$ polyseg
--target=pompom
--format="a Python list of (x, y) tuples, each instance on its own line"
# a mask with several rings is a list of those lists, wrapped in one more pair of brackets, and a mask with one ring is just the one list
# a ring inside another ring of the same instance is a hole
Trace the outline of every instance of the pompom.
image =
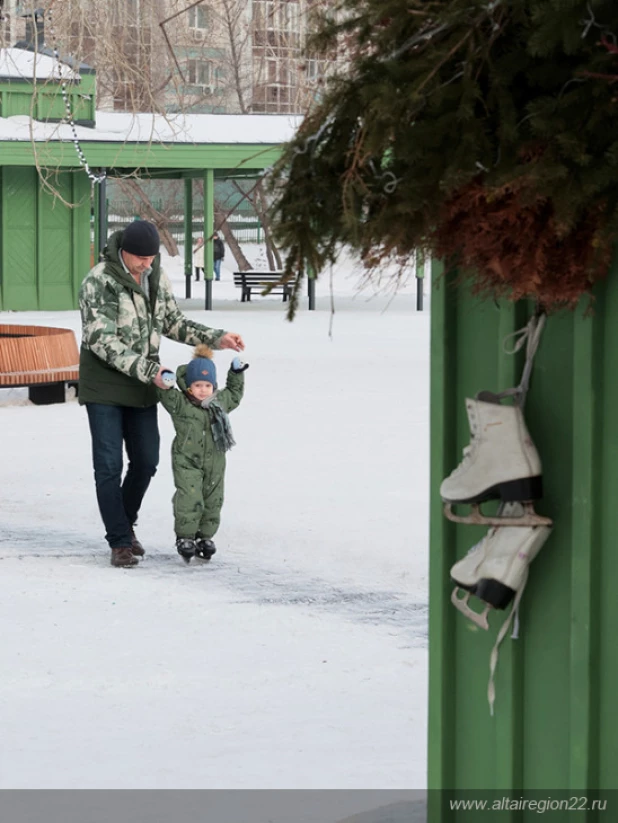
[(211, 349), (205, 344), (198, 344), (195, 348), (193, 357), (196, 357), (212, 359), (213, 353)]

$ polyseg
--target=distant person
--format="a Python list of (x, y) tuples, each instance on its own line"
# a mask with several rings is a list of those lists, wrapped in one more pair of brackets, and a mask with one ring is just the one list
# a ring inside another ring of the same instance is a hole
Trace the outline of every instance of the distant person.
[[(92, 439), (92, 454), (97, 499), (111, 553), (111, 565), (119, 567), (132, 567), (145, 552), (134, 531), (141, 503), (159, 462), (159, 434), (157, 418), (157, 388), (167, 389), (161, 377), (164, 368), (160, 364), (159, 349), (162, 336), (190, 345), (206, 343), (214, 348), (242, 351), (245, 345), (239, 334), (209, 328), (185, 317), (178, 308), (169, 280), (160, 265), (160, 240), (156, 227), (150, 222), (138, 220), (110, 236), (101, 261), (86, 275), (79, 292), (82, 333), (79, 375), (79, 403), (86, 406)], [(128, 470), (123, 480), (123, 443), (128, 457)]]
[(216, 368), (212, 358), (212, 352), (206, 345), (198, 345), (191, 363), (179, 367), (176, 373), (177, 388), (169, 391), (158, 390), (159, 400), (171, 415), (176, 433), (172, 446), (172, 465), (176, 491), (173, 498), (174, 523), (177, 551), (187, 563), (195, 556), (209, 561), (217, 550), (212, 538), (218, 530), (224, 497), (224, 479), (226, 464), (226, 452), (235, 444), (227, 414), (240, 404), (244, 390), (244, 372), (249, 366), (235, 357), (228, 372), (225, 389), (218, 390)]
[(199, 283), (199, 277), (200, 269), (204, 274), (204, 240), (200, 237), (197, 241), (196, 245), (193, 250), (193, 263), (195, 275), (195, 281)]
[(221, 267), (221, 263), (224, 258), (225, 252), (224, 244), (217, 231), (215, 231), (213, 235), (213, 257), (215, 278), (218, 282), (220, 279)]

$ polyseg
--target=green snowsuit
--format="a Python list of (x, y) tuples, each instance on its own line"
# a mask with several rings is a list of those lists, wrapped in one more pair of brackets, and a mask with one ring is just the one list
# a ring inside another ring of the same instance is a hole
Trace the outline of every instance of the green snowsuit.
[[(176, 433), (171, 449), (174, 480), (176, 489), (173, 500), (176, 537), (193, 538), (197, 535), (211, 539), (218, 530), (224, 495), (224, 479), (226, 464), (226, 453), (216, 448), (211, 428), (213, 413), (209, 408), (204, 409), (190, 400), (186, 390), (185, 376), (187, 365), (178, 367), (176, 378), (179, 389), (157, 390), (159, 400), (172, 417)], [(213, 400), (227, 413), (236, 408), (242, 399), (244, 388), (244, 372), (236, 373), (229, 369), (227, 377), (226, 387), (213, 395)]]

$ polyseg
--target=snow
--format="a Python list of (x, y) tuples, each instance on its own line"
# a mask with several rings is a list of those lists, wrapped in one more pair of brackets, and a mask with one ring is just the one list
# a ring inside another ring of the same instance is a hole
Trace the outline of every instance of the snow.
[(35, 76), (37, 80), (50, 79), (57, 80), (61, 79), (80, 80), (80, 75), (72, 70), (69, 66), (48, 55), (38, 54), (23, 49), (13, 48), (0, 48), (0, 79), (21, 79), (32, 80)]
[[(301, 117), (286, 115), (166, 114), (108, 112), (96, 111), (96, 127), (75, 126), (77, 137), (80, 141), (117, 142), (220, 144), (251, 144), (278, 145), (292, 138), (301, 121)], [(74, 139), (73, 131), (68, 124), (48, 123), (33, 120), (27, 115), (15, 115), (7, 118), (0, 118), (0, 140), (19, 141), (70, 141)]]
[[(279, 145), (291, 139), (302, 121), (300, 116), (281, 114), (166, 114), (96, 111), (96, 127), (74, 126), (79, 141), (216, 144), (250, 144)], [(82, 78), (67, 65), (49, 56), (15, 48), (0, 48), (0, 79), (65, 79), (78, 81)], [(15, 115), (7, 118), (0, 117), (0, 140), (17, 141), (74, 141), (75, 135), (70, 125), (37, 121), (26, 115)]]
[(273, 114), (253, 114), (249, 115), (233, 114), (170, 114), (162, 115), (147, 113), (132, 113), (96, 111), (96, 128), (108, 134), (116, 134), (116, 140), (128, 141), (187, 142), (191, 143), (234, 144), (238, 143), (253, 144), (269, 144), (276, 145), (291, 140), (302, 120), (300, 116)]
[[(171, 501), (173, 490), (169, 453), (173, 430), (168, 414), (160, 408), (161, 465), (144, 501), (137, 532), (148, 554), (137, 570), (112, 569), (95, 500), (86, 412), (74, 400), (53, 406), (33, 406), (21, 389), (0, 390), (0, 619), (4, 625), (2, 697), (0, 704), (0, 789), (377, 789), (397, 794), (426, 784), (429, 312), (417, 312), (414, 281), (395, 295), (356, 290), (359, 276), (348, 257), (317, 283), (317, 311), (309, 312), (304, 301), (293, 324), (284, 320), (281, 297), (258, 298), (241, 305), (228, 250), (220, 283), (213, 283), (214, 311), (203, 311), (204, 283), (194, 284), (194, 299), (179, 302), (188, 315), (206, 324), (241, 332), (246, 341), (246, 396), (231, 420), (238, 445), (230, 452), (218, 553), (210, 564), (185, 566), (175, 553)], [(33, 323), (79, 329), (78, 312), (0, 312), (0, 323)], [(187, 347), (164, 340), (161, 361), (173, 369), (190, 356)], [(180, 299), (184, 294), (182, 257), (163, 260)], [(322, 823), (364, 810), (355, 792), (355, 806), (321, 817)], [(220, 352), (216, 359), (222, 377), (234, 353)], [(264, 253), (254, 249), (249, 256), (253, 267), (264, 268)]]

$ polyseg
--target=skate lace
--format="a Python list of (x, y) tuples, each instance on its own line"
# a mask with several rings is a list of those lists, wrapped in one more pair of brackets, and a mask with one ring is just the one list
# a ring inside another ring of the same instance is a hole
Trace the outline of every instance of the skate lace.
[(509, 389), (498, 394), (500, 398), (510, 396), (514, 397), (515, 403), (523, 410), (527, 396), (534, 359), (538, 348), (547, 317), (545, 313), (538, 307), (534, 314), (525, 327), (505, 337), (502, 344), (503, 351), (507, 354), (515, 354), (526, 345), (526, 360), (519, 385), (513, 389)]
[(475, 439), (478, 428), (478, 424), (476, 412), (474, 404), (468, 402), (466, 405), (469, 419), (471, 441), (462, 451), (462, 459), (458, 466), (452, 471), (450, 476), (453, 477), (457, 475), (467, 468), (475, 448)]
[(507, 618), (501, 627), (490, 655), (490, 674), (487, 693), (490, 710), (490, 715), (494, 717), (494, 707), (496, 695), (495, 686), (495, 672), (498, 664), (499, 648), (507, 633), (513, 619), (515, 620), (512, 638), (516, 639), (518, 635), (519, 622), (518, 613), (520, 602), (526, 586), (528, 578), (528, 569), (526, 568), (522, 582), (517, 592), (510, 612)]

